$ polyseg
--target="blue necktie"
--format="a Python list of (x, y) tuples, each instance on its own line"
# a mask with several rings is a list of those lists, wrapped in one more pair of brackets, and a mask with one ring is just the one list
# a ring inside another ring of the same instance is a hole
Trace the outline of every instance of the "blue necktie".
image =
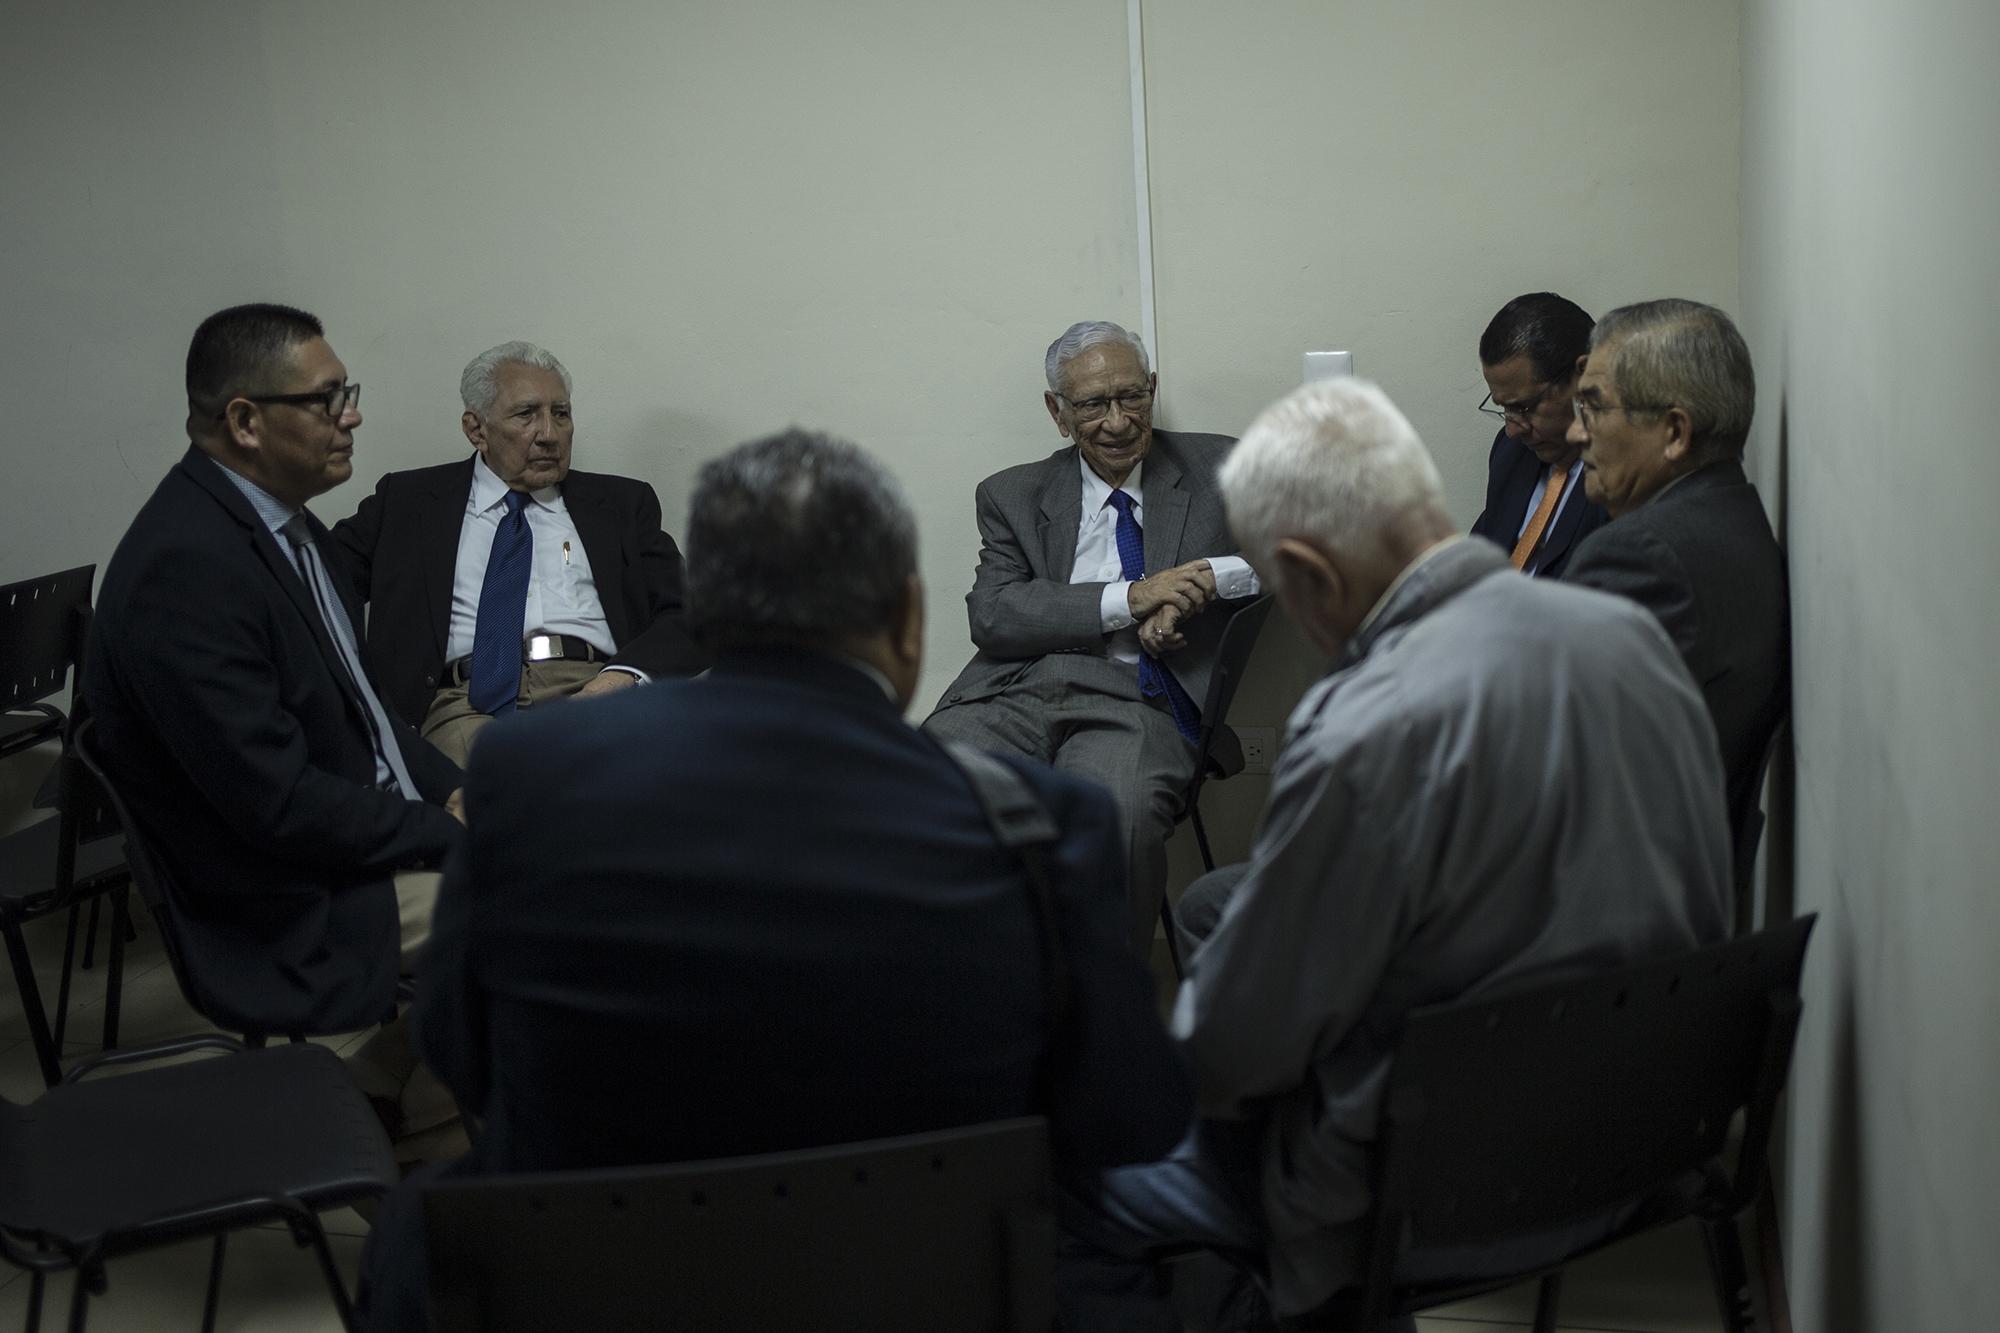
[(505, 498), (506, 513), (500, 518), (489, 554), (476, 613), (469, 679), (469, 703), (476, 711), (498, 717), (514, 712), (520, 684), (526, 603), (533, 552), (532, 534), (523, 511), (526, 496), (510, 489)]
[[(1159, 659), (1142, 652), (1139, 664), (1139, 678), (1142, 696), (1151, 699), (1164, 694), (1177, 729), (1190, 744), (1199, 743), (1200, 723), (1199, 709), (1172, 673)], [(1133, 499), (1127, 493), (1114, 488), (1107, 501), (1118, 511), (1116, 537), (1123, 579), (1135, 582), (1146, 577), (1142, 531), (1132, 512)]]

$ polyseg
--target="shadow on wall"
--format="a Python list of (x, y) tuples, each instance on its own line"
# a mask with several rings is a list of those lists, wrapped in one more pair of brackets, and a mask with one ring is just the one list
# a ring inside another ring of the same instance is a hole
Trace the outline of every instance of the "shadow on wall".
[[(1786, 740), (1771, 758), (1765, 797), (1766, 823), (1763, 888), (1764, 898), (1762, 924), (1776, 924), (1793, 918), (1796, 910), (1796, 762), (1797, 728), (1786, 724)], [(1774, 441), (1775, 456), (1769, 502), (1776, 539), (1789, 558), (1789, 470), (1788, 405), (1782, 393), (1778, 405), (1778, 423)], [(1790, 694), (1797, 698), (1797, 666), (1795, 657), (1790, 666)], [(1795, 623), (1790, 638), (1794, 646), (1800, 641)]]
[[(1828, 1099), (1824, 1161), (1819, 1165), (1824, 1182), (1820, 1261), (1816, 1268), (1822, 1282), (1816, 1303), (1824, 1320), (1824, 1333), (1870, 1333), (1870, 1307), (1865, 1226), (1867, 1202), (1860, 1166), (1867, 1148), (1862, 1122), (1862, 1089), (1851, 981), (1855, 961), (1848, 952), (1849, 935), (1843, 930), (1836, 936), (1842, 945), (1830, 971), (1833, 982), (1828, 994), (1831, 1065), (1825, 1093)], [(1820, 949), (1823, 964), (1829, 950)]]

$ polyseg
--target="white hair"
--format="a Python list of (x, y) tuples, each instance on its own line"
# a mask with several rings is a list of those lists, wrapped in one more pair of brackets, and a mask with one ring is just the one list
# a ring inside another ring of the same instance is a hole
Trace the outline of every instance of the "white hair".
[(570, 374), (553, 354), (538, 346), (524, 341), (510, 341), (484, 351), (468, 363), (461, 376), (461, 398), (465, 408), (483, 415), (492, 405), (498, 393), (498, 372), (501, 365), (519, 363), (554, 372), (561, 378), (566, 396), (572, 394), (573, 386)]
[(1442, 483), (1436, 466), (1410, 423), (1376, 384), (1353, 378), (1337, 378), (1306, 385), (1264, 410), (1226, 460), (1218, 476), (1232, 530), (1247, 557), (1267, 579), (1276, 580), (1275, 549), (1282, 538), (1300, 536), (1331, 552), (1370, 557), (1383, 549), (1390, 534), (1413, 513), (1443, 510)]
[(1060, 396), (1063, 392), (1061, 373), (1066, 364), (1090, 348), (1107, 345), (1127, 346), (1136, 352), (1142, 374), (1150, 374), (1149, 358), (1143, 342), (1138, 336), (1110, 321), (1082, 321), (1072, 325), (1049, 346), (1045, 355), (1045, 376), (1049, 390)]

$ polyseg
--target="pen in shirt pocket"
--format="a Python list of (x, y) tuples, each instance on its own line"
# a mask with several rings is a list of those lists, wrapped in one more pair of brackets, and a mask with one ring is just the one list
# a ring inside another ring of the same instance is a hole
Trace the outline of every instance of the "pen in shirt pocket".
[(562, 545), (563, 562), (566, 567), (570, 564), (570, 558), (571, 546), (568, 541), (564, 541)]

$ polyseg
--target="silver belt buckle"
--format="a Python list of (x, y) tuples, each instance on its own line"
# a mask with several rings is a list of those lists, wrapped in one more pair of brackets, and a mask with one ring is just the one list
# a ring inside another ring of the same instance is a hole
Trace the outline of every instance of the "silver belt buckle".
[(533, 635), (527, 639), (525, 660), (533, 662), (549, 660), (561, 656), (561, 644), (558, 636), (544, 635)]

